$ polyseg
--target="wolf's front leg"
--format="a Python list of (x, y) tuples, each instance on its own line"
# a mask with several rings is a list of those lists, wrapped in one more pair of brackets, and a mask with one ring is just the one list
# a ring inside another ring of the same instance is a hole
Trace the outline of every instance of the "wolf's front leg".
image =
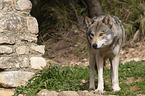
[(95, 58), (93, 54), (90, 54), (89, 57), (89, 61), (91, 69), (90, 78), (90, 84), (89, 89), (95, 89), (95, 79), (94, 74), (95, 66), (95, 62), (96, 62)]
[(112, 62), (112, 66), (111, 70), (112, 68), (111, 72), (112, 80), (113, 90), (115, 91), (119, 91), (121, 88), (119, 86), (118, 74), (119, 60), (119, 55), (117, 55), (112, 59), (111, 64)]
[(103, 61), (104, 63), (103, 59), (104, 60), (102, 56), (97, 56), (96, 58), (97, 62), (98, 74), (98, 88), (94, 91), (97, 93), (103, 93), (104, 86), (103, 77)]

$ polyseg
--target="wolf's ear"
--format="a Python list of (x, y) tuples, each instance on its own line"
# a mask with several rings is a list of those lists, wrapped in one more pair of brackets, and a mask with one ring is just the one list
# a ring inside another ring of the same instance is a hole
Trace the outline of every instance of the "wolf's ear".
[(110, 14), (108, 14), (103, 18), (102, 22), (107, 25), (108, 25), (111, 29), (113, 25), (112, 20)]
[(85, 22), (88, 28), (92, 23), (94, 23), (94, 19), (87, 17), (85, 17)]

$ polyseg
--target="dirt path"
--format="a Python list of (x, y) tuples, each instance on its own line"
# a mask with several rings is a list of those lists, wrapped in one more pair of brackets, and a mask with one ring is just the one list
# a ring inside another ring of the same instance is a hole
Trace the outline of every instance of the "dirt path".
[[(73, 49), (72, 47), (72, 50), (65, 49), (61, 51), (58, 51), (57, 56), (58, 57), (54, 59), (50, 59), (46, 58), (48, 63), (55, 64), (65, 65), (70, 66), (73, 64), (81, 65), (83, 66), (87, 66), (89, 65), (87, 56), (84, 57), (86, 58), (79, 60), (80, 56), (77, 57), (76, 55), (75, 57), (73, 52), (69, 52), (71, 51), (75, 51), (77, 49), (75, 48)], [(121, 49), (120, 52), (120, 60), (122, 64), (125, 64), (125, 62), (128, 62), (133, 60), (138, 61), (145, 60), (145, 41), (141, 42), (139, 42), (133, 45), (135, 46), (131, 47), (126, 47)], [(64, 58), (63, 56), (64, 54)]]
[(136, 43), (136, 46), (135, 46), (131, 48), (126, 48), (120, 51), (120, 59), (123, 64), (126, 62), (132, 61), (133, 60), (138, 61), (145, 60), (145, 41), (143, 42)]

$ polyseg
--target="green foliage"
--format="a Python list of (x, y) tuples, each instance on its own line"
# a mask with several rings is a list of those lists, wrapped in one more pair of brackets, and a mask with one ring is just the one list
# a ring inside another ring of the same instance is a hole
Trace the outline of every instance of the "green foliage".
[[(73, 26), (77, 26), (77, 29), (81, 29), (80, 30), (79, 34), (81, 34), (82, 29), (84, 29), (83, 31), (87, 28), (83, 27), (85, 26), (84, 21), (85, 16), (88, 16), (88, 7), (85, 1), (85, 0), (43, 0), (44, 4), (41, 5), (41, 13), (43, 13), (40, 19), (41, 19), (40, 28), (39, 39), (39, 43), (43, 43), (48, 40), (48, 39), (53, 38), (57, 40), (62, 38), (65, 39), (71, 30), (71, 33), (75, 33), (73, 27)], [(145, 36), (144, 26), (144, 22), (145, 22), (142, 18), (143, 17), (145, 17), (145, 1), (143, 0), (99, 0), (101, 1), (101, 5), (104, 13), (108, 14), (108, 13), (116, 16), (120, 18), (123, 22), (124, 26), (128, 25), (133, 27), (125, 27), (127, 33), (126, 34), (126, 40), (131, 40), (138, 29), (140, 32), (141, 33), (139, 38), (144, 39), (143, 37)]]
[(81, 24), (82, 26), (83, 20), (82, 15), (86, 13), (87, 6), (83, 0), (50, 0), (46, 0), (46, 1), (43, 5), (42, 3), (41, 10), (43, 14), (42, 13), (41, 19), (40, 30), (39, 42), (42, 43), (43, 43), (49, 39), (53, 37), (56, 40), (64, 38), (62, 39), (64, 39), (71, 30), (75, 24), (78, 28)]
[[(37, 73), (35, 75), (32, 79), (30, 79), (27, 85), (28, 86), (20, 86), (16, 88), (15, 96), (16, 96), (19, 94), (26, 94), (26, 96), (35, 96), (37, 93), (38, 92), (43, 89), (54, 90), (59, 92), (60, 91), (67, 91), (88, 90), (89, 85), (90, 69), (89, 67), (81, 67), (77, 65), (70, 67), (67, 66), (63, 67), (56, 65), (54, 66), (50, 65), (48, 69), (44, 69)], [(105, 95), (110, 94), (124, 96), (129, 96), (127, 95), (135, 96), (138, 94), (145, 94), (145, 86), (144, 88), (145, 82), (145, 61), (138, 62), (132, 61), (130, 62), (129, 62), (124, 65), (121, 65), (120, 63), (119, 72), (119, 76), (121, 91), (117, 92), (113, 92), (111, 88), (110, 71), (110, 69), (105, 68), (104, 71), (104, 79), (105, 83), (108, 79), (110, 81), (106, 83), (105, 84), (105, 90), (107, 90), (108, 91), (104, 93)], [(134, 78), (132, 82), (133, 83), (127, 83), (128, 79), (126, 78), (129, 78), (132, 77)], [(131, 87), (133, 87), (135, 86), (138, 88), (135, 90), (131, 90)], [(97, 77), (95, 73), (96, 81), (96, 88), (97, 86)], [(86, 83), (82, 83), (82, 79), (86, 81)], [(137, 79), (142, 78), (139, 80)]]
[(66, 91), (71, 90), (75, 91), (79, 90), (81, 90), (79, 89), (84, 87), (79, 84), (81, 84), (81, 80), (88, 80), (89, 78), (89, 74), (90, 70), (89, 67), (80, 67), (76, 65), (76, 66), (69, 67), (69, 66), (62, 67), (58, 65), (52, 66), (51, 64), (48, 69), (42, 68), (44, 69), (37, 73), (36, 73), (34, 77), (30, 79), (28, 84), (26, 85), (28, 86), (23, 86), (17, 87), (15, 95), (22, 94), (26, 94), (27, 96), (31, 96), (28, 94), (35, 95), (36, 95), (36, 93), (43, 89), (53, 90), (58, 91)]
[[(144, 39), (145, 35), (145, 16), (143, 18), (142, 16), (140, 20), (140, 25), (139, 29), (140, 33), (140, 36), (143, 36), (139, 39)], [(145, 14), (144, 12), (144, 16)]]
[[(143, 0), (101, 0), (101, 4), (104, 12), (107, 13), (112, 14), (119, 17), (123, 22), (125, 27), (125, 30), (128, 30), (125, 32), (127, 32), (126, 36), (126, 40), (128, 40), (132, 39), (135, 33), (138, 29), (140, 29), (139, 27), (142, 21), (141, 20), (141, 16), (145, 17), (145, 8), (144, 4), (145, 6), (145, 1)], [(145, 32), (144, 30), (143, 34), (144, 33), (141, 37), (140, 35), (140, 38), (143, 38), (145, 35), (144, 36)], [(126, 24), (130, 26), (132, 26), (132, 28), (131, 28), (127, 26), (126, 28)]]

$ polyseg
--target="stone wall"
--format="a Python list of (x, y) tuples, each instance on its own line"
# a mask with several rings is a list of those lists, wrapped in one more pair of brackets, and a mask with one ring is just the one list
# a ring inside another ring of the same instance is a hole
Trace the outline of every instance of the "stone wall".
[(46, 66), (46, 62), (44, 58), (42, 56), (44, 53), (44, 45), (37, 45), (37, 41), (38, 25), (36, 18), (32, 17), (30, 14), (30, 13), (32, 6), (31, 2), (28, 0), (0, 0), (0, 70), (4, 70), (0, 72), (0, 85), (2, 85), (4, 87), (16, 87), (20, 85), (24, 85), (28, 82), (26, 81), (31, 78), (34, 74), (36, 69), (41, 69), (41, 66), (44, 67)]

